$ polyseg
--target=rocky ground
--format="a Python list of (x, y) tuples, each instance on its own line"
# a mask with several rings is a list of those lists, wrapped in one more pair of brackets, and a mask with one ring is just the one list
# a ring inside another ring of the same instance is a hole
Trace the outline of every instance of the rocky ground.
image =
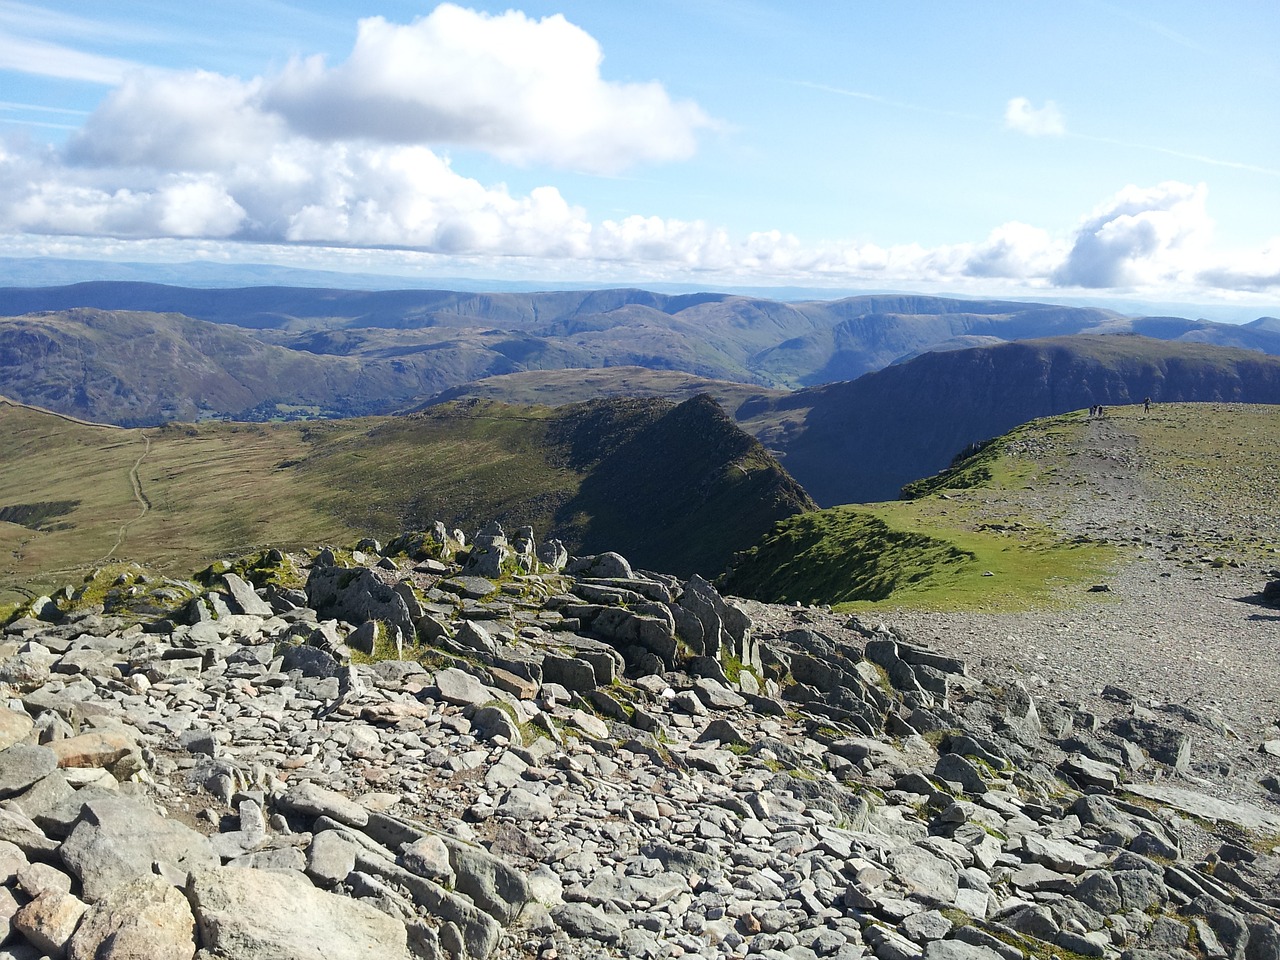
[(201, 584), (154, 580), (135, 570), (46, 602), (6, 627), (0, 653), (0, 914), (8, 930), (0, 958), (255, 958), (718, 957), (968, 960), (1033, 957), (1280, 958), (1280, 809), (1218, 798), (1200, 760), (1199, 729), (1215, 720), (1148, 703), (1137, 683), (1083, 700), (1049, 668), (1013, 670), (986, 645), (963, 657), (948, 629), (944, 642), (819, 610), (726, 601), (708, 584), (635, 571), (616, 554), (569, 561), (553, 542), (536, 551), (529, 530), (508, 539), (492, 526), (468, 548), (445, 532), (293, 559), (276, 554), (237, 572), (212, 570)]
[[(1258, 479), (1280, 477), (1280, 452), (1270, 435), (1256, 435), (1270, 423), (1265, 410), (1235, 404), (1120, 409), (1105, 417), (1087, 421), (1078, 435), (1060, 435), (1024, 455), (1058, 467), (1030, 497), (1030, 509), (1049, 516), (1067, 534), (1115, 544), (1122, 558), (1094, 592), (1060, 596), (1057, 607), (1012, 613), (923, 613), (905, 610), (885, 611), (884, 617), (922, 641), (955, 651), (991, 676), (1022, 680), (1039, 696), (1075, 703), (1104, 714), (1144, 710), (1191, 740), (1190, 760), (1180, 779), (1216, 796), (1267, 804), (1280, 800), (1271, 787), (1280, 765), (1261, 745), (1280, 737), (1280, 609), (1261, 602), (1261, 589), (1280, 574), (1280, 512), (1274, 509), (1275, 485)], [(1138, 769), (1134, 776), (1153, 778), (1162, 771)]]

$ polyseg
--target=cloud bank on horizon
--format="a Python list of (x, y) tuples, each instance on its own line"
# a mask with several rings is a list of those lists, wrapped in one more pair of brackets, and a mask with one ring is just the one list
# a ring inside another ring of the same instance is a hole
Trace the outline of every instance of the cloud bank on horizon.
[[(707, 140), (731, 135), (730, 125), (690, 97), (673, 96), (661, 82), (608, 80), (600, 41), (562, 15), (530, 16), (515, 10), (491, 14), (446, 3), (404, 24), (376, 16), (360, 19), (349, 55), (334, 64), (321, 54), (303, 54), (248, 79), (210, 70), (149, 68), (33, 38), (24, 46), (10, 32), (0, 37), (0, 68), (15, 72), (57, 73), (109, 87), (82, 122), (67, 110), (61, 120), (74, 128), (60, 145), (21, 135), (0, 140), (0, 230), (10, 251), (63, 251), (90, 248), (127, 250), (129, 242), (200, 241), (202, 254), (232, 255), (238, 244), (309, 249), (391, 250), (457, 262), (519, 261), (533, 273), (546, 264), (588, 280), (628, 271), (650, 279), (892, 285), (949, 285), (958, 291), (1175, 291), (1225, 297), (1280, 291), (1280, 238), (1242, 252), (1215, 249), (1208, 182), (1115, 183), (1092, 197), (1096, 205), (1071, 222), (1034, 225), (1013, 220), (989, 225), (971, 239), (930, 245), (802, 237), (787, 226), (737, 233), (704, 219), (640, 210), (599, 218), (551, 182), (520, 189), (460, 172), (461, 158), (483, 155), (496, 168), (547, 179), (614, 178), (689, 161)], [(1033, 100), (1012, 89), (992, 127), (1045, 142), (1072, 137), (1063, 109), (1052, 99)]]

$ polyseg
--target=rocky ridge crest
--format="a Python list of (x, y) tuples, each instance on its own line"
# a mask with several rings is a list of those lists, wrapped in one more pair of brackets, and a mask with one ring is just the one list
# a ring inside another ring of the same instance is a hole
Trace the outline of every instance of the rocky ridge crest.
[(471, 542), (441, 526), (393, 542), (209, 569), (200, 582), (160, 581), (134, 570), (42, 602), (5, 628), (0, 653), (0, 934), (0, 957), (311, 958), (672, 956), (964, 960), (1034, 957), (1229, 957), (1253, 960), (1280, 957), (1280, 816), (1272, 809), (1211, 799), (1176, 782), (1195, 743), (1129, 706), (1108, 717), (985, 680), (949, 653), (914, 644), (902, 631), (805, 607), (775, 607), (722, 597), (709, 582), (638, 571), (616, 553), (570, 559), (561, 546), (489, 525)]

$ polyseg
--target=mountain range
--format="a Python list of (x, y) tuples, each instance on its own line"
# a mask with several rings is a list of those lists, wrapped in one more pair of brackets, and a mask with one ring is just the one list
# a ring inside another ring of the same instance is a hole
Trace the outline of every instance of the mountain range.
[(59, 287), (0, 289), (0, 366), (5, 392), (16, 400), (85, 419), (131, 426), (225, 418), (254, 421), (349, 417), (421, 409), (441, 400), (476, 398), (555, 405), (607, 395), (669, 396), (681, 400), (708, 392), (823, 505), (892, 498), (902, 485), (942, 469), (959, 450), (1032, 418), (1103, 403), (1233, 400), (1279, 403), (1280, 320), (1265, 317), (1240, 326), (1169, 317), (1128, 317), (1101, 309), (912, 296), (871, 296), (790, 303), (717, 293), (671, 295), (638, 290), (478, 293), (408, 290), (375, 292), (305, 288), (196, 289), (127, 282), (99, 282)]
[[(364, 372), (371, 394), (383, 394), (381, 413), (482, 377), (523, 371), (631, 365), (787, 390), (854, 378), (924, 352), (989, 342), (1084, 333), (1130, 333), (1280, 353), (1280, 333), (1266, 317), (1242, 326), (1168, 317), (1132, 318), (1106, 310), (1001, 301), (968, 301), (922, 296), (861, 296), (832, 301), (786, 302), (716, 293), (670, 295), (630, 289), (536, 293), (470, 293), (451, 291), (363, 291), (278, 287), (199, 289), (130, 282), (97, 282), (58, 287), (0, 289), (0, 312), (12, 317), (94, 307), (99, 325), (106, 323), (100, 311), (180, 315), (224, 327), (223, 337), (238, 336), (246, 353), (268, 345), (332, 359)], [(223, 339), (213, 362), (237, 347)], [(10, 334), (0, 323), (0, 360)], [(171, 320), (151, 320), (161, 336)], [(216, 412), (239, 416), (249, 412), (237, 407)], [(102, 351), (99, 362), (110, 367), (114, 356)], [(367, 412), (356, 395), (351, 412)], [(43, 321), (27, 316), (28, 328)]]

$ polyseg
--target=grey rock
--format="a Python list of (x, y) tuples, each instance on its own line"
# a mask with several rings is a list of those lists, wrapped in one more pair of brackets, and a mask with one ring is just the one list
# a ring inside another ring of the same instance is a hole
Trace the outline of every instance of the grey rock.
[(1142, 747), (1153, 759), (1166, 764), (1181, 772), (1186, 770), (1190, 761), (1191, 742), (1190, 737), (1158, 722), (1134, 717), (1122, 717), (1112, 722), (1112, 729), (1122, 737)]
[(967, 794), (983, 794), (989, 789), (987, 782), (979, 768), (962, 755), (954, 753), (947, 753), (939, 756), (933, 771), (934, 776), (947, 781), (960, 784)]
[(496, 738), (502, 738), (518, 746), (522, 741), (518, 726), (502, 708), (495, 706), (485, 706), (476, 711), (471, 720), (473, 734), (483, 740), (492, 740)]
[(493, 693), (471, 674), (455, 667), (450, 667), (437, 673), (434, 678), (439, 698), (448, 703), (463, 706), (485, 704), (495, 699)]
[(608, 944), (618, 942), (622, 933), (621, 928), (597, 908), (584, 903), (565, 903), (557, 906), (551, 910), (551, 915), (557, 924), (573, 938), (589, 939)]
[(1100, 913), (1108, 915), (1122, 911), (1123, 903), (1118, 885), (1110, 874), (1098, 871), (1083, 874), (1070, 891), (1071, 896)]
[(534, 794), (522, 787), (515, 787), (509, 790), (497, 808), (498, 815), (508, 817), (517, 821), (532, 820), (549, 820), (554, 817), (555, 811), (551, 801), (545, 797)]
[(234, 573), (228, 572), (221, 579), (231, 596), (236, 612), (247, 615), (267, 618), (272, 616), (274, 612), (269, 604), (258, 596), (252, 586)]
[(480, 600), (494, 594), (498, 587), (497, 583), (488, 578), (476, 576), (459, 576), (443, 580), (437, 585), (439, 589), (454, 594), (465, 599)]
[(1005, 960), (1003, 955), (988, 947), (971, 944), (960, 940), (937, 940), (927, 944), (923, 954), (924, 960)]
[(634, 576), (631, 566), (625, 558), (616, 553), (607, 552), (598, 555), (573, 558), (564, 568), (566, 573), (578, 577), (600, 579), (630, 579)]
[(1232, 823), (1247, 830), (1280, 834), (1280, 815), (1271, 813), (1260, 807), (1246, 803), (1221, 800), (1193, 790), (1161, 783), (1157, 784), (1131, 784), (1126, 788), (1136, 794), (1211, 821)]
[(23, 792), (58, 768), (58, 756), (47, 747), (27, 745), (19, 743), (0, 751), (0, 797), (7, 797)]
[(418, 875), (438, 882), (446, 886), (453, 887), (456, 879), (450, 859), (450, 849), (440, 837), (432, 835), (422, 837), (405, 847), (402, 853), (402, 861), (405, 867)]
[(287, 644), (281, 647), (282, 666), (285, 671), (298, 670), (306, 677), (323, 678), (337, 677), (341, 671), (339, 663), (329, 651), (312, 646)]
[(593, 690), (597, 687), (596, 670), (590, 662), (580, 658), (549, 654), (542, 659), (543, 683), (552, 682), (562, 684), (567, 690), (583, 693)]
[(897, 878), (911, 891), (924, 900), (948, 906), (953, 905), (958, 889), (958, 871), (953, 865), (918, 846), (909, 846), (890, 855), (889, 864)]
[(485, 628), (476, 622), (467, 620), (460, 625), (454, 635), (455, 642), (465, 648), (493, 656), (497, 650), (497, 643)]
[(333, 617), (354, 624), (361, 624), (370, 620), (380, 620), (397, 628), (404, 637), (414, 637), (414, 625), (405, 602), (392, 587), (386, 585), (370, 570), (362, 568), (313, 567), (306, 585), (309, 606), (322, 617)]
[(326, 830), (315, 833), (306, 851), (306, 873), (316, 883), (322, 887), (329, 888), (345, 880), (355, 867), (357, 847), (337, 830)]
[(471, 898), (476, 905), (504, 925), (512, 924), (532, 897), (524, 874), (481, 848), (446, 838), (450, 865), (456, 877), (455, 889)]
[(84, 804), (83, 817), (59, 849), (63, 860), (80, 882), (85, 900), (93, 904), (118, 887), (134, 879), (152, 874), (152, 863), (159, 862), (178, 874), (204, 866), (216, 866), (220, 861), (204, 837), (178, 822), (161, 816), (135, 800), (121, 797), (92, 799)]
[(0, 842), (6, 842), (15, 846), (29, 857), (41, 857), (52, 853), (58, 849), (57, 842), (47, 837), (43, 831), (28, 817), (10, 810), (0, 809)]
[(197, 923), (201, 945), (215, 956), (238, 960), (275, 960), (284, 956), (296, 960), (365, 960), (375, 956), (382, 960), (409, 960), (405, 924), (362, 902), (328, 893), (293, 875), (256, 870), (221, 868), (196, 870), (191, 876), (186, 891)]
[(328, 817), (340, 823), (358, 828), (367, 825), (370, 813), (365, 808), (338, 792), (326, 789), (308, 781), (294, 786), (276, 799), (277, 806), (287, 811), (310, 817)]
[(695, 681), (693, 691), (709, 709), (726, 710), (744, 707), (747, 702), (745, 698), (717, 681), (709, 678), (702, 678)]
[(67, 946), (67, 960), (191, 960), (196, 950), (194, 917), (187, 899), (169, 883), (156, 875), (136, 879), (112, 891), (86, 912)]

